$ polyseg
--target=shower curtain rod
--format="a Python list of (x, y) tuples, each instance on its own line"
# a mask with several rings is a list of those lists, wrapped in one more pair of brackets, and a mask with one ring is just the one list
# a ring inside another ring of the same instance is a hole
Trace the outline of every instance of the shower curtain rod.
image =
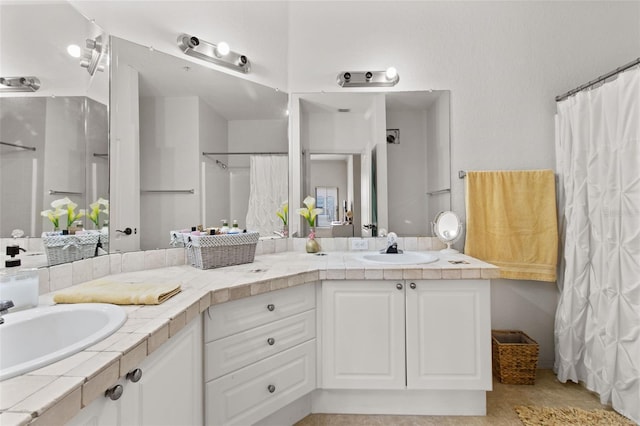
[(288, 152), (202, 152), (203, 157), (204, 156), (211, 155), (288, 155)]
[(618, 68), (591, 81), (561, 95), (556, 96), (555, 101), (559, 102), (566, 99), (574, 94), (593, 86), (628, 69), (640, 64), (640, 57)]

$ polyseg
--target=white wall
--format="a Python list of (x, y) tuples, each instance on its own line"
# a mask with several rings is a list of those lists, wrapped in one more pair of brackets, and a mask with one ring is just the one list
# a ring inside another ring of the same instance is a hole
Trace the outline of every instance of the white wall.
[(165, 98), (141, 98), (140, 103), (140, 182), (141, 190), (195, 190), (194, 194), (152, 193), (141, 193), (141, 221), (140, 225), (141, 249), (145, 250), (163, 247), (167, 247), (171, 230), (186, 228), (199, 224), (200, 215), (199, 162), (201, 155), (199, 148), (199, 99), (195, 97), (169, 97)]
[[(289, 39), (289, 92), (344, 91), (335, 84), (336, 74), (342, 70), (383, 69), (393, 64), (400, 73), (400, 83), (392, 90), (451, 89), (452, 209), (464, 216), (464, 182), (457, 178), (457, 170), (554, 168), (554, 97), (636, 58), (640, 49), (640, 2), (320, 2), (290, 2)], [(493, 286), (492, 327), (522, 329), (539, 342), (541, 347), (540, 365), (550, 367), (553, 363), (553, 328), (557, 290), (554, 284), (535, 282), (497, 280)]]
[[(443, 93), (428, 110), (426, 115), (427, 135), (427, 192), (435, 192), (451, 187), (450, 146), (449, 93)], [(450, 193), (440, 193), (427, 196), (427, 217), (430, 222), (434, 220), (438, 212), (451, 210), (451, 198)], [(429, 231), (426, 235), (432, 235), (431, 227), (429, 224)]]
[[(44, 205), (48, 207), (52, 201), (66, 197), (78, 205), (76, 213), (81, 209), (89, 208), (85, 204), (86, 195), (85, 180), (85, 173), (86, 153), (84, 111), (85, 97), (57, 97), (46, 99), (46, 115), (44, 153)], [(67, 229), (67, 218), (65, 215), (60, 222), (60, 229)], [(49, 190), (64, 192), (73, 192), (78, 194), (59, 194), (49, 195)]]
[(22, 229), (28, 236), (39, 237), (42, 231), (52, 231), (53, 227), (49, 220), (40, 216), (40, 211), (51, 208), (48, 203), (43, 206), (43, 169), (45, 149), (46, 98), (10, 97), (1, 97), (0, 102), (0, 141), (19, 144), (36, 148), (36, 151), (25, 150), (4, 146), (0, 147), (0, 236), (10, 236), (13, 229)]
[(427, 187), (427, 128), (426, 111), (414, 110), (393, 110), (387, 109), (386, 114), (387, 129), (400, 129), (400, 144), (387, 144), (388, 168), (388, 188), (395, 188), (388, 193), (389, 231), (401, 236), (423, 236), (428, 235), (429, 218), (427, 214), (427, 204), (429, 200), (426, 195)]
[(226, 163), (228, 161), (226, 156), (200, 156), (200, 152), (226, 152), (228, 141), (228, 123), (226, 119), (217, 113), (206, 102), (199, 100), (199, 132), (200, 150), (199, 157), (204, 169), (200, 172), (204, 174), (203, 182), (204, 212), (201, 216), (201, 223), (205, 226), (221, 226), (220, 220), (229, 218), (229, 212), (228, 208), (230, 198), (229, 171), (219, 167), (215, 161), (217, 159)]

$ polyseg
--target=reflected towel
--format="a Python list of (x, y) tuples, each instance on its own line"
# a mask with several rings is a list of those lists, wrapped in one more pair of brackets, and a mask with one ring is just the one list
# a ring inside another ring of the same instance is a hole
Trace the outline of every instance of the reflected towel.
[(180, 283), (165, 283), (161, 284), (118, 282), (103, 280), (96, 280), (74, 286), (59, 292), (54, 295), (54, 302), (59, 303), (110, 303), (120, 305), (147, 305), (160, 304), (181, 291), (181, 287)]
[(555, 178), (552, 170), (532, 170), (528, 171), (492, 171), (466, 172), (466, 210), (467, 224), (465, 248), (465, 254), (485, 261), (500, 267), (500, 278), (556, 282), (556, 273), (558, 245), (555, 186)]

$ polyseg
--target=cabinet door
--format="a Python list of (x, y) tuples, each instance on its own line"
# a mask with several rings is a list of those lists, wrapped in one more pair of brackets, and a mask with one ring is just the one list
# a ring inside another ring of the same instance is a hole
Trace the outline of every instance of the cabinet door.
[(323, 377), (322, 388), (359, 389), (396, 389), (405, 387), (405, 294), (403, 282), (379, 281), (329, 281), (323, 283), (322, 291)]
[(407, 281), (407, 387), (414, 389), (491, 389), (490, 291), (489, 280)]
[(172, 425), (201, 425), (203, 421), (203, 378), (202, 317), (198, 317), (141, 363), (142, 377), (138, 383), (129, 383), (123, 396), (127, 398), (123, 403), (131, 407), (127, 412), (134, 411), (137, 406), (137, 415), (123, 420), (124, 425), (147, 425), (151, 426)]

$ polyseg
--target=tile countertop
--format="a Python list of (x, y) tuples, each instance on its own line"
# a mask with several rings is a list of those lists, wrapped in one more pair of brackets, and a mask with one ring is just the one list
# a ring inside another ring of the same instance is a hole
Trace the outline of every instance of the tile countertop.
[[(361, 258), (363, 252), (331, 252), (320, 255), (292, 252), (287, 252), (256, 256), (253, 263), (208, 270), (201, 270), (185, 265), (105, 276), (112, 281), (161, 283), (166, 282), (181, 282), (183, 291), (160, 305), (140, 306), (123, 306), (128, 315), (127, 321), (117, 332), (93, 346), (67, 358), (26, 374), (0, 382), (0, 424), (4, 426), (33, 423), (44, 424), (55, 424), (67, 422), (84, 407), (100, 396), (119, 379), (210, 306), (229, 301), (320, 280), (371, 279), (491, 279), (499, 277), (498, 267), (461, 254), (444, 254), (437, 252), (438, 261), (422, 265), (385, 265), (368, 262)], [(53, 292), (40, 296), (40, 306), (53, 304)], [(450, 263), (462, 260), (469, 263)]]

